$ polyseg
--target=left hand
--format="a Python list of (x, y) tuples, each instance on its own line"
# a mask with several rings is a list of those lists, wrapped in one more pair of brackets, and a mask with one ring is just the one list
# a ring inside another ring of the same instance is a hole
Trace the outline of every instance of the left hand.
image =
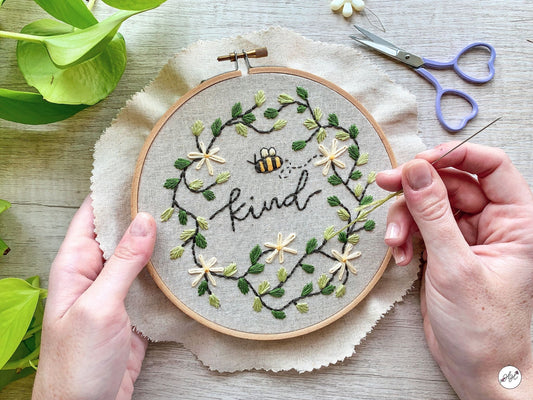
[(132, 282), (148, 261), (153, 250), (156, 233), (155, 221), (149, 214), (139, 213), (124, 235), (111, 258), (104, 264), (102, 253), (95, 238), (91, 200), (88, 196), (71, 223), (65, 239), (51, 268), (49, 283), (49, 293), (45, 310), (40, 360), (33, 390), (33, 399), (130, 399), (146, 351), (147, 341), (132, 330), (131, 324), (124, 305), (124, 300)]

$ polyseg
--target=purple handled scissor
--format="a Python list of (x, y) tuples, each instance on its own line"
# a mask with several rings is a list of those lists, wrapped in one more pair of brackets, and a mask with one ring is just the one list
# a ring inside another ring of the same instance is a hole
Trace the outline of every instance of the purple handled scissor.
[[(440, 62), (427, 59), (413, 54), (404, 50), (356, 25), (353, 25), (365, 36), (364, 40), (355, 36), (349, 36), (354, 40), (407, 65), (414, 68), (417, 73), (432, 83), (436, 90), (436, 99), (435, 103), (437, 116), (440, 122), (445, 129), (451, 132), (456, 132), (464, 128), (467, 123), (477, 115), (478, 111), (478, 106), (475, 100), (469, 95), (462, 91), (454, 89), (443, 89), (437, 79), (425, 68), (436, 69), (446, 69), (453, 68), (457, 75), (467, 82), (479, 84), (489, 82), (495, 75), (494, 64), (496, 53), (495, 49), (490, 44), (479, 42), (472, 43), (463, 49), (451, 60), (447, 62)], [(487, 48), (490, 54), (490, 58), (487, 64), (489, 71), (488, 75), (482, 78), (473, 77), (462, 71), (458, 64), (460, 57), (468, 51), (477, 47), (482, 47)], [(471, 105), (472, 109), (471, 113), (464, 118), (457, 126), (452, 126), (446, 122), (443, 116), (441, 106), (441, 100), (444, 95), (450, 95), (460, 97), (464, 99)]]

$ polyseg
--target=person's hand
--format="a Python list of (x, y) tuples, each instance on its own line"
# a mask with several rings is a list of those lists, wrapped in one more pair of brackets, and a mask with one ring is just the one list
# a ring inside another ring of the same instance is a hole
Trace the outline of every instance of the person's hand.
[(124, 300), (132, 282), (148, 261), (153, 250), (156, 232), (154, 219), (148, 214), (140, 213), (131, 224), (112, 256), (105, 264), (95, 238), (91, 200), (87, 198), (72, 220), (65, 239), (51, 268), (49, 282), (49, 293), (45, 310), (40, 358), (33, 393), (33, 400), (47, 399), (77, 400), (82, 399), (130, 399), (146, 351), (147, 341), (133, 331), (124, 306)]
[[(423, 238), (427, 254), (427, 264), (421, 288), (421, 306), (427, 343), (432, 354), (446, 377), (462, 400), (531, 399), (533, 395), (533, 375), (530, 331), (533, 303), (533, 197), (526, 182), (502, 150), (467, 143), (437, 162), (434, 167), (430, 164), (451, 149), (457, 143), (448, 143), (420, 154), (413, 160), (396, 169), (378, 174), (376, 183), (388, 190), (395, 191), (403, 188), (404, 196), (390, 207), (387, 224), (386, 243), (393, 248), (393, 254), (400, 265), (406, 265), (413, 256), (411, 237), (419, 233)], [(500, 385), (498, 376), (501, 369), (509, 365), (518, 368), (522, 376), (522, 383), (516, 389), (506, 389)]]

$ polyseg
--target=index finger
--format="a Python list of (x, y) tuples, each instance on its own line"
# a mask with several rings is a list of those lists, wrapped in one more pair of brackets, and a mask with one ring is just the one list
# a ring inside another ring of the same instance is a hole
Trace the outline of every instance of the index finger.
[(467, 143), (448, 154), (440, 160), (438, 159), (459, 143), (451, 142), (440, 145), (433, 149), (421, 153), (416, 156), (431, 163), (435, 162), (434, 167), (438, 169), (452, 167), (476, 175), (487, 198), (492, 202), (506, 204), (520, 204), (532, 202), (532, 195), (528, 184), (503, 150), (477, 144)]

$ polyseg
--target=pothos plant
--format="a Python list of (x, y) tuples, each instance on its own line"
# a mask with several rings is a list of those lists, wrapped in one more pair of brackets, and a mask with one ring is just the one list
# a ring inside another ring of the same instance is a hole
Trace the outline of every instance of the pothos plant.
[[(33, 0), (46, 12), (56, 19), (41, 19), (24, 26), (20, 32), (0, 31), (0, 38), (4, 38), (17, 40), (17, 60), (19, 68), (27, 83), (39, 92), (17, 91), (0, 88), (0, 119), (27, 124), (46, 124), (66, 119), (89, 106), (97, 103), (108, 96), (116, 87), (126, 67), (126, 50), (124, 38), (118, 31), (122, 23), (130, 17), (158, 6), (167, 0), (102, 0), (107, 4), (119, 10), (104, 20), (98, 22), (91, 10), (96, 0), (91, 0), (87, 3), (82, 0)], [(1, 7), (7, 0), (0, 0)]]
[[(40, 278), (36, 276), (25, 280), (14, 278), (0, 279), (0, 390), (11, 382), (33, 373), (38, 363), (44, 307), (43, 300), (47, 294), (47, 290), (40, 288)], [(5, 242), (0, 239), (0, 256), (4, 256), (9, 252), (9, 248)], [(8, 209), (11, 204), (6, 201), (0, 199), (0, 213)]]

